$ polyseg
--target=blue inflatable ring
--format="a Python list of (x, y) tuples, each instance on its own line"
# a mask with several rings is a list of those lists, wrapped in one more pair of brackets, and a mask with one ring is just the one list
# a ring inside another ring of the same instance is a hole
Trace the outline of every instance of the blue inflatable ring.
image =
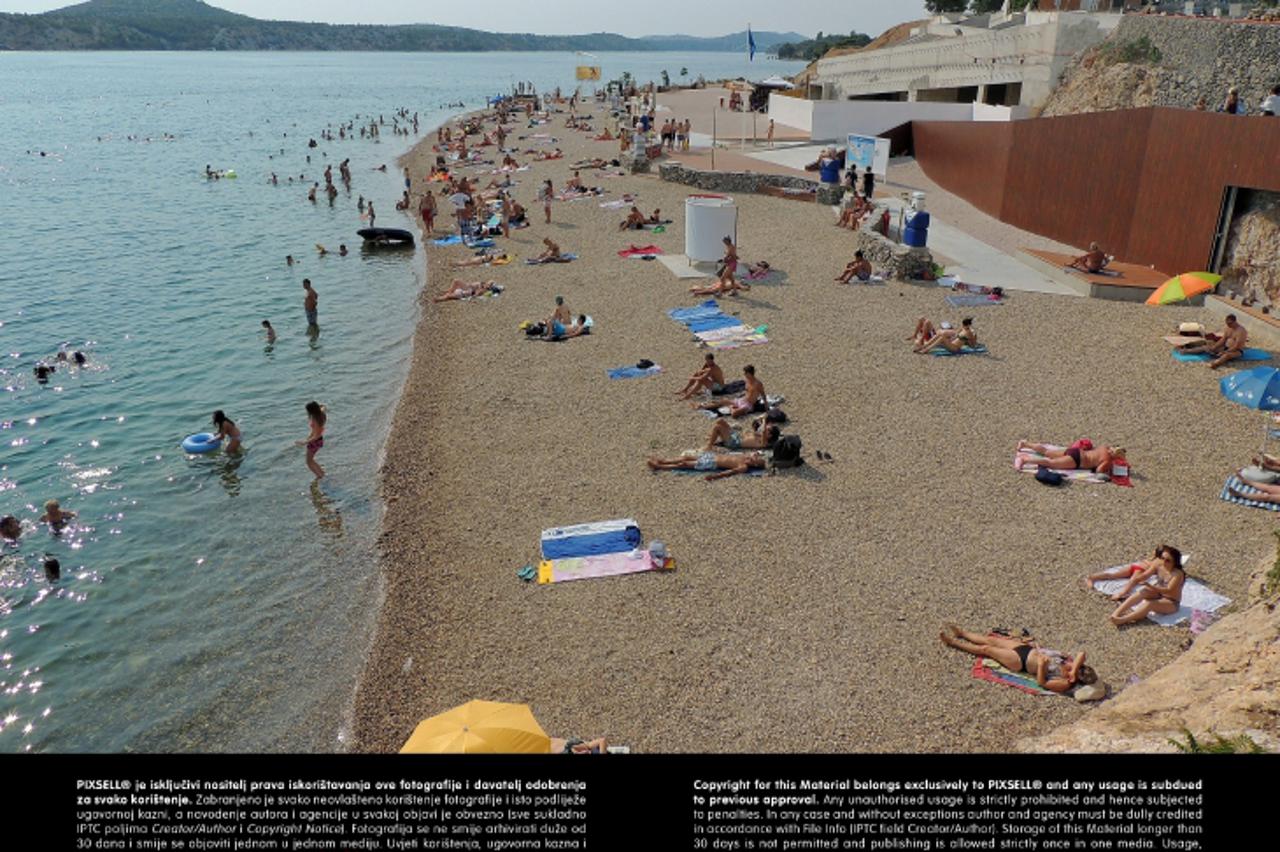
[(193, 454), (201, 454), (211, 452), (220, 448), (222, 439), (217, 439), (214, 434), (205, 432), (193, 434), (182, 440), (181, 447), (185, 452)]

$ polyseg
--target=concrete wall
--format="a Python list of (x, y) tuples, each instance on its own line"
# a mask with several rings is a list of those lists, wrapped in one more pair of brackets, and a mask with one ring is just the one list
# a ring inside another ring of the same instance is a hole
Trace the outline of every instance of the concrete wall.
[(978, 103), (952, 103), (877, 101), (811, 101), (772, 94), (769, 104), (769, 118), (781, 124), (808, 130), (812, 141), (842, 140), (850, 133), (875, 136), (911, 121), (1005, 121), (1025, 118), (1030, 111), (1023, 107), (999, 107)]
[(1120, 21), (1119, 14), (1053, 13), (1030, 13), (1027, 25), (990, 30), (963, 27), (964, 36), (934, 37), (913, 43), (819, 60), (815, 82), (821, 83), (825, 97), (833, 99), (892, 92), (908, 92), (913, 99), (922, 90), (960, 88), (1005, 83), (1022, 83), (1020, 105), (1039, 106), (1047, 99), (1072, 55), (1102, 40)]

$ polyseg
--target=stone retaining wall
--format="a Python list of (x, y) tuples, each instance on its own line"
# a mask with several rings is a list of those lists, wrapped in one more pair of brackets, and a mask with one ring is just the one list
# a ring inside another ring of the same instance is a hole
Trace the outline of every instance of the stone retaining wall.
[(705, 171), (689, 168), (678, 162), (668, 162), (659, 165), (659, 174), (663, 180), (687, 185), (707, 191), (730, 193), (757, 193), (763, 187), (774, 187), (813, 190), (820, 186), (817, 182), (793, 176), (764, 174), (752, 172), (735, 172)]

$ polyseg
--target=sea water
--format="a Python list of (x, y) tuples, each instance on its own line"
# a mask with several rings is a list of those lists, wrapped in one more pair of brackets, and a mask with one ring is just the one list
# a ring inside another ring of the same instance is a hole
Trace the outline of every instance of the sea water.
[[(0, 54), (0, 513), (18, 515), (25, 529), (19, 543), (0, 545), (0, 749), (12, 751), (288, 751), (343, 749), (346, 719), (380, 604), (377, 475), (382, 447), (407, 366), (425, 258), (418, 252), (362, 252), (358, 195), (376, 203), (378, 226), (414, 228), (394, 207), (404, 185), (395, 159), (420, 137), (393, 134), (396, 110), (416, 111), (424, 135), (463, 103), (473, 109), (518, 81), (571, 90), (575, 64), (601, 64), (606, 80), (628, 71), (640, 82), (687, 70), (710, 78), (796, 72), (799, 63), (754, 62), (729, 54), (602, 54), (592, 61), (566, 54), (130, 53)], [(244, 431), (244, 453), (189, 456), (178, 447), (184, 435), (209, 429), (213, 410), (222, 409)], [(315, 486), (296, 441), (306, 438), (309, 400), (328, 406), (326, 444), (317, 457), (329, 475)], [(51, 497), (79, 517), (58, 536), (36, 522)], [(304, 276), (319, 293), (319, 334), (309, 334), (302, 307)], [(341, 191), (335, 202), (305, 200), (328, 164)], [(355, 138), (324, 142), (320, 131), (355, 120)], [(88, 364), (78, 370), (52, 360), (60, 349), (87, 353)], [(48, 582), (41, 563), (47, 555), (61, 561), (61, 580)], [(354, 178), (349, 192), (338, 179), (338, 163), (349, 157)], [(46, 385), (32, 375), (39, 360), (57, 364)], [(358, 128), (382, 117), (379, 139), (360, 138)], [(205, 166), (237, 172), (237, 179), (206, 180)], [(279, 339), (267, 345), (260, 322), (271, 320)]]

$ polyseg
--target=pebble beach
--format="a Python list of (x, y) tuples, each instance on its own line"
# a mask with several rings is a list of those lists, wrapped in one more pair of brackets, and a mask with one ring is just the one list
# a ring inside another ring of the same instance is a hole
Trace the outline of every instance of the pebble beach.
[[(556, 203), (548, 226), (533, 195), (546, 177), (560, 190), (580, 157), (618, 158), (618, 144), (592, 138), (613, 120), (603, 105), (588, 101), (592, 133), (566, 128), (567, 105), (536, 129), (516, 121), (507, 142), (522, 165), (512, 197), (527, 207), (532, 225), (496, 243), (519, 258), (511, 265), (452, 270), (471, 250), (426, 244), (427, 271), (410, 367), (382, 461), (385, 598), (355, 705), (354, 748), (374, 752), (397, 751), (420, 720), (474, 698), (525, 703), (552, 736), (604, 737), (640, 752), (1000, 752), (1089, 712), (1070, 698), (1033, 696), (971, 678), (972, 658), (939, 643), (942, 623), (1030, 630), (1050, 647), (1088, 652), (1089, 662), (1113, 689), (1155, 671), (1180, 653), (1189, 631), (1146, 624), (1118, 630), (1106, 620), (1112, 605), (1078, 583), (1089, 572), (1148, 555), (1163, 542), (1191, 555), (1188, 573), (1241, 602), (1252, 572), (1275, 555), (1272, 514), (1218, 500), (1225, 479), (1260, 449), (1263, 415), (1227, 403), (1217, 391), (1218, 371), (1174, 361), (1161, 338), (1183, 320), (1221, 326), (1209, 310), (1014, 292), (1002, 305), (951, 309), (940, 286), (903, 283), (842, 286), (832, 281), (852, 255), (851, 237), (826, 206), (758, 195), (737, 195), (739, 254), (744, 264), (767, 259), (775, 274), (719, 304), (749, 326), (767, 325), (770, 343), (715, 353), (729, 380), (752, 363), (769, 394), (785, 395), (786, 433), (802, 437), (807, 465), (771, 475), (717, 480), (648, 471), (644, 459), (701, 447), (713, 422), (675, 397), (705, 353), (665, 312), (705, 301), (659, 262), (618, 257), (631, 243), (684, 253), (684, 201), (693, 190), (649, 175), (608, 176), (582, 169), (583, 184), (605, 188), (603, 197)], [(666, 542), (677, 570), (541, 586), (519, 580), (515, 571), (538, 559), (539, 532), (545, 528), (622, 517), (636, 518), (646, 539)], [(1019, 439), (1067, 444), (1081, 437), (1127, 449), (1135, 487), (1080, 484), (1050, 489), (1012, 468)], [(953, 358), (913, 354), (907, 339), (918, 317), (956, 322), (971, 315), (989, 355)], [(555, 295), (596, 322), (591, 335), (555, 344), (527, 340), (517, 325), (549, 316)], [(626, 211), (599, 207), (626, 192), (638, 195), (637, 207), (675, 219), (663, 234), (618, 230)], [(401, 161), (412, 177), (414, 210), (436, 158), (433, 132)], [(497, 281), (502, 295), (465, 302), (431, 302), (453, 279)], [(535, 163), (521, 135), (555, 135), (564, 159)], [(526, 266), (547, 236), (580, 258), (572, 263)], [(612, 382), (605, 371), (644, 359), (663, 366), (661, 375)], [(440, 197), (439, 233), (453, 227), (448, 201)], [(998, 248), (1015, 254), (1012, 230), (1000, 225)]]

